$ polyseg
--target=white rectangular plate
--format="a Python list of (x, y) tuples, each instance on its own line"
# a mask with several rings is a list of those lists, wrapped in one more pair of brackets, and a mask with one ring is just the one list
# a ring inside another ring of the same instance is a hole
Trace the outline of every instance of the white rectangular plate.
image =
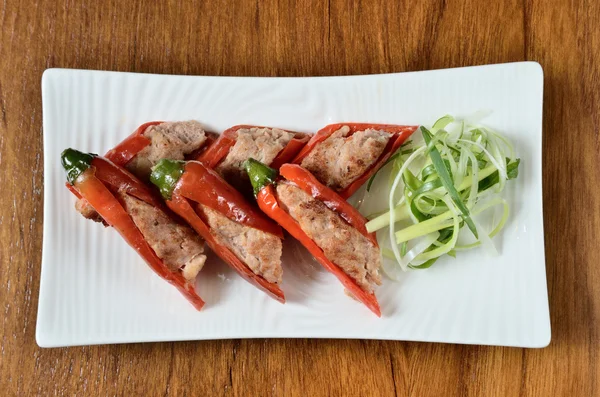
[[(237, 338), (294, 337), (383, 339), (535, 347), (545, 347), (551, 339), (545, 268), (542, 205), (541, 145), (543, 73), (538, 63), (527, 62), (443, 70), (381, 75), (314, 78), (251, 78), (172, 76), (57, 69), (47, 70), (42, 78), (45, 176), (43, 253), (36, 339), (42, 347), (133, 342)], [(236, 124), (269, 125), (312, 133), (327, 124), (344, 121), (408, 124), (430, 124), (443, 114), (465, 116), (481, 110), (493, 111), (484, 122), (506, 134), (515, 144), (521, 162), (519, 178), (506, 189), (512, 213), (500, 240), (500, 256), (491, 258), (479, 249), (459, 254), (456, 259), (446, 257), (429, 270), (409, 272), (399, 283), (386, 279), (377, 292), (383, 315), (379, 319), (361, 305), (346, 296), (339, 281), (315, 264), (290, 237), (284, 244), (284, 283), (287, 303), (283, 306), (249, 284), (211, 255), (196, 286), (207, 306), (198, 312), (172, 287), (155, 275), (115, 231), (83, 219), (73, 208), (74, 199), (64, 186), (65, 178), (59, 159), (61, 151), (68, 147), (102, 154), (129, 134), (139, 125), (150, 120), (199, 120), (216, 133)]]

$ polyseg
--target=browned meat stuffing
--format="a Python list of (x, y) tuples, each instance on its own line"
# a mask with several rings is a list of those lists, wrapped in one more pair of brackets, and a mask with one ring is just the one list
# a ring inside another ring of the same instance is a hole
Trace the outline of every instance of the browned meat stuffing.
[(237, 131), (237, 138), (235, 143), (223, 161), (216, 167), (216, 171), (226, 180), (235, 187), (242, 191), (247, 191), (250, 187), (250, 183), (246, 172), (242, 164), (247, 158), (252, 158), (268, 165), (274, 160), (277, 155), (289, 142), (294, 136), (294, 134), (277, 128), (258, 128), (242, 128)]
[(126, 166), (128, 170), (143, 180), (147, 179), (152, 167), (161, 159), (165, 159), (183, 160), (185, 156), (201, 148), (207, 138), (207, 134), (200, 123), (196, 121), (184, 121), (182, 122), (167, 122), (148, 127), (143, 135), (151, 140), (151, 144), (142, 149)]
[(81, 198), (75, 202), (75, 208), (84, 218), (92, 220), (96, 222), (102, 222), (103, 220), (102, 218), (88, 202), (85, 199)]
[(175, 222), (162, 210), (125, 193), (118, 194), (127, 211), (146, 240), (159, 258), (173, 271), (181, 269), (183, 276), (188, 280), (194, 280), (196, 276), (203, 266), (206, 259), (204, 253), (204, 244), (202, 239), (190, 228)]
[(277, 185), (276, 190), (277, 197), (283, 208), (287, 212), (297, 221), (302, 229), (323, 251), (326, 257), (341, 268), (347, 274), (353, 278), (362, 289), (368, 292), (372, 292), (375, 285), (381, 285), (381, 280), (378, 270), (380, 266), (380, 256), (378, 248), (357, 230), (345, 222), (338, 214), (331, 210), (322, 202), (315, 199), (298, 187), (288, 182), (284, 182)]
[(281, 265), (282, 245), (281, 240), (277, 237), (265, 232), (238, 223), (231, 220), (225, 216), (207, 206), (199, 204), (198, 207), (204, 213), (206, 221), (211, 229), (211, 233), (218, 242), (228, 248), (257, 275), (261, 276), (270, 283), (280, 283), (282, 279), (282, 269)]
[(342, 190), (367, 171), (369, 167), (375, 163), (384, 150), (390, 138), (390, 134), (384, 131), (369, 129), (357, 132), (348, 137), (350, 130), (348, 126), (344, 126), (329, 137), (317, 145), (313, 149), (301, 162), (301, 166), (309, 170), (320, 182), (337, 191)]

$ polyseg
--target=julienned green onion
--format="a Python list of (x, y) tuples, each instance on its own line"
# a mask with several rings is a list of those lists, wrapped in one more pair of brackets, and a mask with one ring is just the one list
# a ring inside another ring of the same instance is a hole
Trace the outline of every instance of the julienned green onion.
[[(442, 181), (435, 186), (443, 187), (461, 213), (464, 220), (475, 237), (478, 237), (476, 228), (470, 216), (469, 211), (459, 195), (454, 185), (454, 181), (446, 164), (454, 164), (455, 167), (452, 167), (456, 173), (456, 165), (451, 151), (443, 151), (448, 153), (447, 159), (443, 159), (433, 140), (432, 141), (433, 136), (425, 127), (421, 127), (420, 129), (426, 144), (428, 145), (428, 154), (438, 176), (434, 181)], [(435, 174), (431, 171), (427, 177)], [(432, 189), (428, 189), (425, 191), (434, 190)], [(436, 135), (444, 135), (440, 133)]]
[[(508, 181), (517, 177), (520, 159), (516, 158), (514, 149), (509, 140), (490, 128), (468, 124), (451, 116), (444, 116), (435, 122), (431, 128), (420, 127), (414, 135), (415, 140), (422, 137), (420, 144), (413, 141), (405, 145), (389, 159), (386, 169), (390, 171), (389, 182), (376, 173), (368, 183), (367, 191), (386, 188), (388, 199), (386, 211), (366, 215), (370, 220), (366, 225), (369, 232), (380, 231), (383, 258), (393, 259), (402, 270), (430, 268), (443, 254), (454, 256), (459, 252), (481, 246), (491, 253), (496, 252), (491, 239), (501, 231), (509, 217), (509, 205), (500, 195)], [(474, 218), (484, 212), (497, 207), (502, 209), (500, 219), (495, 221), (490, 232), (486, 232)], [(468, 243), (460, 243), (459, 234), (465, 225), (476, 241)], [(391, 269), (384, 265), (384, 270), (389, 274)], [(367, 193), (367, 201), (371, 193)]]

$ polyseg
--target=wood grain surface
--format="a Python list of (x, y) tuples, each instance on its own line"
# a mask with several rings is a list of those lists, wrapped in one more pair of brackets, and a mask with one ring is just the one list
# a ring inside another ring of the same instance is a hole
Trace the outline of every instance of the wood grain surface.
[[(0, 8), (0, 395), (293, 395), (304, 396), (327, 395), (493, 396), (508, 395), (547, 396), (592, 396), (600, 394), (600, 238), (599, 136), (600, 110), (600, 1), (543, 0), (467, 1), (440, 0), (367, 2), (270, 0), (206, 2), (180, 1), (2, 0)], [(538, 350), (399, 342), (327, 340), (239, 340), (175, 343), (160, 343), (51, 349), (39, 349), (34, 340), (40, 273), (43, 211), (42, 128), (40, 81), (44, 69), (54, 67), (201, 75), (274, 76), (342, 75), (408, 71), (535, 59), (545, 70), (544, 123), (544, 210), (547, 269), (553, 339), (548, 348)]]

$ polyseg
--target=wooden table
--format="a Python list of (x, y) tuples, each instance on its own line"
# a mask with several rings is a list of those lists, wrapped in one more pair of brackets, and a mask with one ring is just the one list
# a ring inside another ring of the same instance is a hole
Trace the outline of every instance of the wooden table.
[[(174, 1), (155, 6), (154, 1), (3, 0), (0, 4), (0, 386), (3, 395), (57, 394), (64, 395), (320, 395), (391, 395), (438, 396), (471, 395), (591, 396), (600, 394), (600, 253), (599, 127), (600, 117), (600, 1), (524, 0), (488, 1), (448, 1), (358, 2), (349, 7), (342, 1), (236, 1), (210, 2)], [(38, 349), (34, 338), (40, 274), (43, 211), (42, 130), (40, 79), (45, 68), (57, 67), (200, 75), (279, 76), (341, 75), (408, 71), (535, 59), (545, 70), (544, 139), (544, 205), (546, 254), (553, 337), (550, 347), (538, 350), (398, 342), (310, 340), (238, 340), (180, 343), (158, 343), (54, 349)]]

